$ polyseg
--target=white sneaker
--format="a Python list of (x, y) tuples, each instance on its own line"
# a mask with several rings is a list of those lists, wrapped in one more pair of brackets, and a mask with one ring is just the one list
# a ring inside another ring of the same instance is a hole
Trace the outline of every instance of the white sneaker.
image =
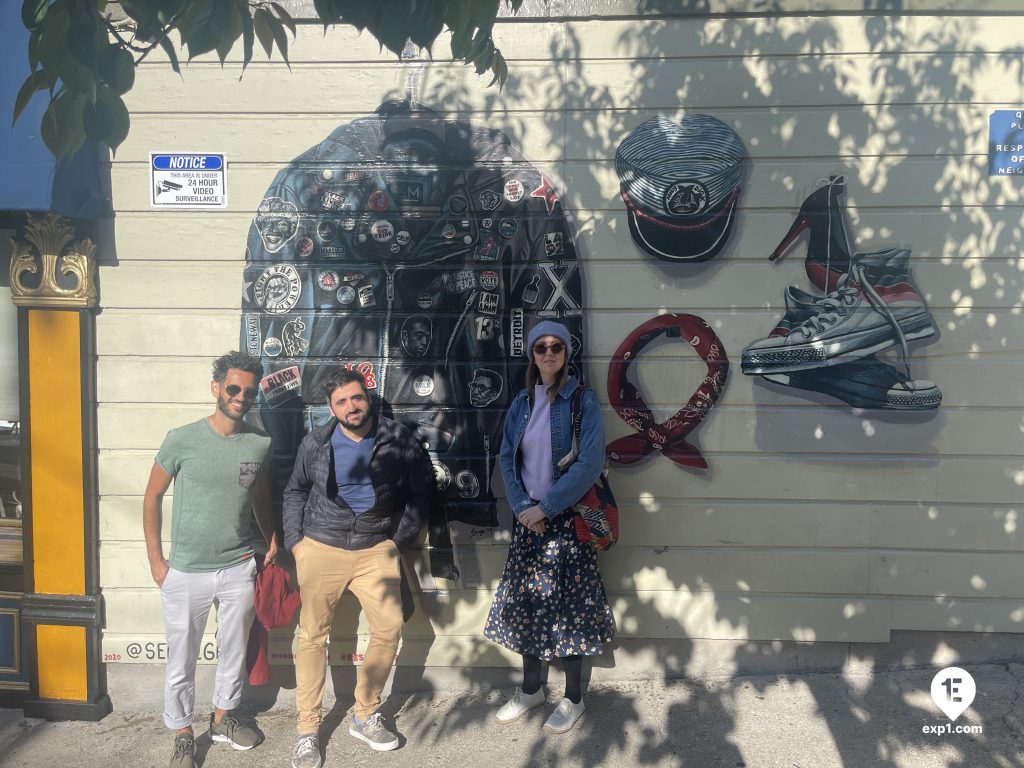
[(504, 724), (510, 723), (522, 717), (529, 711), (543, 704), (546, 698), (543, 687), (539, 688), (534, 694), (526, 694), (518, 687), (513, 695), (497, 712), (495, 717), (498, 722)]
[(585, 710), (585, 705), (582, 700), (576, 705), (567, 698), (563, 698), (544, 724), (544, 729), (550, 732), (558, 734), (565, 733), (573, 727)]

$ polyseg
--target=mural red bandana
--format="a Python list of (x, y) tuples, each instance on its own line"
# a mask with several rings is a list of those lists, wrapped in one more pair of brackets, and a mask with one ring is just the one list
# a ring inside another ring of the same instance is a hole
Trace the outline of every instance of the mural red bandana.
[[(607, 385), (610, 402), (622, 419), (639, 433), (615, 440), (607, 446), (607, 455), (613, 461), (623, 464), (635, 463), (657, 449), (679, 465), (707, 469), (707, 464), (700, 451), (686, 440), (687, 435), (705, 419), (723, 392), (727, 380), (729, 364), (721, 341), (703, 318), (687, 314), (664, 314), (651, 319), (634, 330), (618, 347), (609, 366)], [(673, 416), (661, 424), (657, 423), (638, 390), (626, 379), (629, 367), (648, 344), (662, 334), (687, 341), (708, 365), (707, 375), (686, 404)]]

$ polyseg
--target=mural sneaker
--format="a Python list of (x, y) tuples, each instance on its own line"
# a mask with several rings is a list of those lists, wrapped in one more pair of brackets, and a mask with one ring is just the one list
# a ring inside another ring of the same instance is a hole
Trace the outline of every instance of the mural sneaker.
[(377, 751), (388, 751), (397, 748), (399, 744), (399, 738), (385, 724), (382, 716), (379, 712), (375, 712), (364, 721), (359, 720), (353, 716), (352, 724), (349, 730), (350, 735), (360, 739), (367, 743), (373, 749)]
[(176, 736), (174, 741), (173, 752), (169, 764), (169, 768), (194, 768), (194, 735), (187, 733), (183, 733)]
[(820, 300), (817, 312), (783, 335), (774, 335), (751, 344), (743, 352), (741, 366), (744, 373), (753, 374), (780, 373), (813, 369), (866, 357), (896, 344), (901, 344), (905, 359), (909, 358), (906, 342), (935, 334), (934, 322), (909, 275), (909, 249), (891, 249), (880, 252), (856, 255), (851, 262), (850, 272), (842, 282), (842, 287)]
[(565, 733), (573, 727), (585, 710), (585, 705), (582, 700), (578, 703), (574, 703), (567, 698), (563, 698), (544, 724), (544, 729), (549, 732), (558, 734)]
[(321, 758), (319, 740), (317, 734), (306, 734), (299, 737), (293, 749), (292, 756), (292, 768), (321, 768), (322, 763)]
[(211, 713), (210, 727), (209, 731), (212, 741), (217, 742), (228, 743), (235, 750), (244, 751), (253, 748), (259, 741), (259, 734), (252, 728), (240, 724), (236, 719), (229, 715), (225, 715), (219, 723), (215, 722)]
[(933, 410), (941, 406), (942, 396), (940, 388), (933, 382), (926, 380), (912, 380), (893, 365), (872, 357), (866, 359), (815, 370), (763, 375), (764, 379), (792, 388), (819, 392), (836, 398), (854, 407), (868, 409), (899, 410)]
[(495, 713), (495, 719), (500, 723), (505, 724), (513, 722), (521, 718), (529, 711), (543, 704), (546, 698), (543, 686), (532, 694), (525, 694), (518, 686), (513, 696)]

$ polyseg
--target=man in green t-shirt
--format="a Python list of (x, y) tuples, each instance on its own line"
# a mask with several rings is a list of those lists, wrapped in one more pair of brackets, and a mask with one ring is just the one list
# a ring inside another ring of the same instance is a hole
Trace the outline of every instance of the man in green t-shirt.
[[(193, 723), (197, 656), (211, 606), (217, 604), (218, 658), (210, 728), (211, 740), (229, 743), (234, 749), (247, 750), (258, 743), (258, 734), (228, 714), (239, 705), (244, 681), (247, 638), (254, 618), (255, 520), (269, 546), (263, 563), (274, 561), (278, 547), (270, 499), (269, 469), (272, 455), (271, 440), (265, 433), (242, 421), (257, 397), (262, 368), (258, 360), (240, 352), (230, 352), (214, 361), (211, 391), (217, 403), (212, 415), (168, 432), (157, 455), (145, 492), (143, 518), (148, 557), (153, 579), (161, 590), (167, 646), (164, 722), (177, 733), (170, 768), (194, 768)], [(164, 559), (161, 537), (163, 496), (174, 481), (170, 558)]]

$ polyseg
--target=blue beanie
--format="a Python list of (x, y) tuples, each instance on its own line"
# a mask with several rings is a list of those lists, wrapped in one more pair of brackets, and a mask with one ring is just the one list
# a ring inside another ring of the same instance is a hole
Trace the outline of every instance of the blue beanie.
[(566, 346), (567, 360), (572, 354), (572, 347), (571, 336), (567, 328), (562, 324), (552, 321), (545, 320), (534, 326), (529, 333), (525, 353), (526, 357), (531, 358), (533, 347), (537, 340), (545, 336), (554, 336), (563, 342)]

